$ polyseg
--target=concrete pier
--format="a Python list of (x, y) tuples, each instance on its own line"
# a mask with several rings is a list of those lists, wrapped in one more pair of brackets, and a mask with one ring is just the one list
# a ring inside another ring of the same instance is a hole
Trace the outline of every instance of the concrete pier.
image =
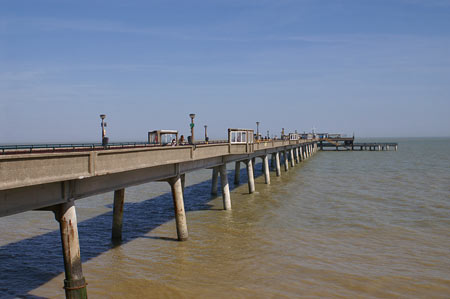
[(177, 234), (179, 241), (184, 241), (188, 239), (188, 231), (187, 227), (185, 211), (184, 206), (184, 202), (180, 175), (167, 180), (171, 187), (174, 206)]
[(63, 250), (63, 254), (65, 271), (65, 275), (64, 286), (66, 298), (80, 299), (81, 298), (87, 298), (86, 282), (82, 272), (82, 269), (77, 222), (76, 212), (73, 198), (66, 203), (55, 206), (54, 212), (56, 220), (60, 223), (60, 231)]
[(262, 157), (263, 159), (263, 165), (265, 181), (266, 184), (270, 184), (270, 176), (269, 163), (268, 159), (269, 161), (268, 155), (266, 155)]
[(218, 179), (218, 177), (219, 171), (217, 167), (214, 167), (212, 171), (212, 177), (211, 194), (213, 195), (217, 195)]
[(281, 153), (277, 152), (276, 151), (275, 156), (276, 172), (276, 176), (281, 176), (281, 171), (280, 158), (280, 154)]
[(235, 170), (234, 183), (235, 185), (239, 185), (240, 183), (240, 161), (236, 161), (235, 164)]
[(228, 179), (227, 175), (226, 164), (224, 164), (219, 167), (219, 169), (221, 181), (223, 204), (225, 210), (231, 210), (231, 203), (229, 187)]
[(123, 214), (123, 210), (125, 194), (125, 189), (118, 189), (120, 190), (115, 190), (114, 195), (113, 213), (112, 234), (112, 238), (113, 242), (120, 242), (122, 239), (122, 232)]
[(251, 194), (255, 192), (255, 187), (254, 176), (252, 159), (247, 159), (246, 162), (248, 178), (248, 183), (249, 193)]

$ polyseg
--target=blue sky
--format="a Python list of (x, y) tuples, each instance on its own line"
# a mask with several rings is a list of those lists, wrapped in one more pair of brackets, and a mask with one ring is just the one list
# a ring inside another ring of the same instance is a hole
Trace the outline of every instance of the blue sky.
[(198, 137), (205, 123), (212, 138), (225, 137), (227, 127), (256, 128), (255, 121), (261, 121), (261, 131), (279, 134), (283, 126), (288, 131), (309, 131), (313, 126), (319, 131), (340, 132), (363, 137), (418, 136), (450, 136), (450, 0), (258, 0), (126, 1), (0, 0), (0, 143), (98, 141), (101, 133), (99, 113), (107, 113), (108, 135), (111, 141), (145, 140), (147, 131), (155, 129), (176, 129), (187, 136), (189, 131), (189, 113), (196, 113)]

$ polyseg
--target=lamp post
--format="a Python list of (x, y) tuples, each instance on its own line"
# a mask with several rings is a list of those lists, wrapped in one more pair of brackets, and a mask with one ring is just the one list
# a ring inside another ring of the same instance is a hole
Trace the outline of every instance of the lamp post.
[(101, 123), (102, 133), (102, 142), (103, 146), (105, 142), (106, 132), (105, 127), (107, 127), (107, 123), (103, 120), (107, 117), (106, 116), (105, 114), (101, 114), (100, 117), (102, 121)]
[(208, 143), (209, 139), (207, 135), (207, 125), (204, 125), (205, 133), (205, 142)]
[(258, 121), (256, 122), (257, 128), (256, 139), (259, 140), (259, 126), (260, 122)]
[(194, 122), (195, 114), (192, 113), (190, 114), (189, 115), (191, 119), (191, 123), (190, 125), (191, 131), (191, 141), (193, 145), (194, 143), (194, 125), (195, 127)]
[(268, 131), (267, 129), (267, 139), (270, 139), (269, 129)]

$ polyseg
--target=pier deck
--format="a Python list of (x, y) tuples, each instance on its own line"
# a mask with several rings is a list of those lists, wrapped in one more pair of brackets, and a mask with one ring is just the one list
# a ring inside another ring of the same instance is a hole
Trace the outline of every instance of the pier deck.
[(4, 146), (0, 147), (0, 217), (32, 210), (43, 210), (52, 211), (60, 224), (61, 238), (66, 276), (64, 283), (67, 298), (87, 298), (86, 283), (82, 272), (75, 205), (76, 200), (97, 194), (114, 191), (114, 199), (112, 223), (112, 240), (121, 242), (122, 234), (123, 205), (125, 198), (124, 188), (153, 181), (166, 181), (171, 185), (178, 240), (183, 241), (188, 239), (188, 233), (184, 205), (184, 183), (186, 174), (195, 170), (207, 168), (212, 169), (212, 179), (211, 194), (217, 194), (218, 180), (220, 174), (220, 179), (224, 210), (231, 210), (231, 198), (228, 183), (226, 164), (235, 163), (235, 182), (239, 183), (240, 162), (245, 163), (247, 169), (249, 194), (255, 192), (254, 167), (257, 158), (262, 159), (265, 183), (270, 184), (270, 164), (276, 175), (281, 177), (281, 164), (285, 171), (315, 154), (318, 150), (331, 145), (337, 149), (357, 146), (361, 150), (378, 146), (387, 149), (395, 144), (357, 144), (344, 139), (344, 143), (331, 143), (324, 139), (266, 140), (253, 140), (253, 131), (236, 131), (248, 138), (246, 142), (217, 141), (192, 145), (164, 146), (156, 146), (144, 143), (127, 143), (103, 145), (98, 144), (40, 145)]

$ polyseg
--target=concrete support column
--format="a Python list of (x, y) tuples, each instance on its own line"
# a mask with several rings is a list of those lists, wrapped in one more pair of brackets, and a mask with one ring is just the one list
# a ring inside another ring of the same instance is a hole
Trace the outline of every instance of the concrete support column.
[(281, 175), (280, 158), (280, 153), (278, 152), (275, 153), (276, 169), (276, 176), (280, 177), (279, 176)]
[(211, 194), (215, 195), (217, 194), (218, 178), (218, 168), (216, 167), (214, 167), (212, 173), (212, 179)]
[(256, 158), (255, 156), (253, 159), (252, 157), (252, 163), (253, 171), (253, 175), (255, 172)]
[(299, 148), (297, 147), (296, 146), (295, 151), (296, 163), (299, 164), (300, 162)]
[(62, 242), (65, 273), (64, 287), (66, 296), (66, 298), (75, 298), (73, 299), (87, 298), (87, 292), (85, 279), (83, 275), (82, 269), (77, 222), (76, 212), (74, 202), (75, 201), (71, 200), (65, 203), (57, 205), (54, 210), (56, 220), (59, 222), (60, 226), (61, 242)]
[(300, 146), (298, 149), (299, 156), (299, 160), (300, 162), (304, 160), (303, 156), (303, 152), (302, 148), (304, 147)]
[(264, 170), (265, 182), (266, 184), (270, 184), (270, 176), (269, 163), (268, 159), (269, 161), (268, 155), (264, 155), (266, 156), (263, 156), (263, 166)]
[(272, 153), (271, 156), (271, 166), (272, 170), (274, 169), (276, 164), (275, 159), (276, 159), (275, 157), (275, 153)]
[(241, 162), (237, 161), (235, 163), (235, 172), (234, 183), (235, 185), (239, 185), (240, 183), (240, 163)]
[(398, 147), (399, 146), (395, 145), (395, 151), (397, 151)]
[(291, 164), (291, 167), (294, 167), (295, 165), (294, 154), (294, 150), (292, 149), (290, 150), (290, 154), (291, 162), (290, 160)]
[(171, 187), (174, 206), (177, 234), (179, 241), (184, 241), (188, 239), (188, 232), (185, 213), (184, 206), (184, 202), (182, 188), (181, 180), (180, 176), (178, 176), (167, 180)]
[(231, 201), (230, 196), (229, 185), (227, 175), (226, 164), (224, 164), (219, 167), (221, 181), (222, 193), (224, 209), (227, 210), (231, 210)]
[(254, 193), (255, 189), (254, 175), (253, 170), (253, 166), (252, 159), (248, 159), (250, 160), (246, 160), (247, 171), (248, 177), (248, 182), (249, 194)]
[(115, 241), (121, 241), (122, 239), (122, 234), (123, 214), (123, 210), (125, 194), (125, 189), (118, 189), (120, 190), (115, 190), (114, 195), (113, 213), (112, 234), (112, 240)]
[(285, 171), (288, 171), (289, 169), (289, 161), (287, 152), (285, 149), (284, 154), (284, 163)]

